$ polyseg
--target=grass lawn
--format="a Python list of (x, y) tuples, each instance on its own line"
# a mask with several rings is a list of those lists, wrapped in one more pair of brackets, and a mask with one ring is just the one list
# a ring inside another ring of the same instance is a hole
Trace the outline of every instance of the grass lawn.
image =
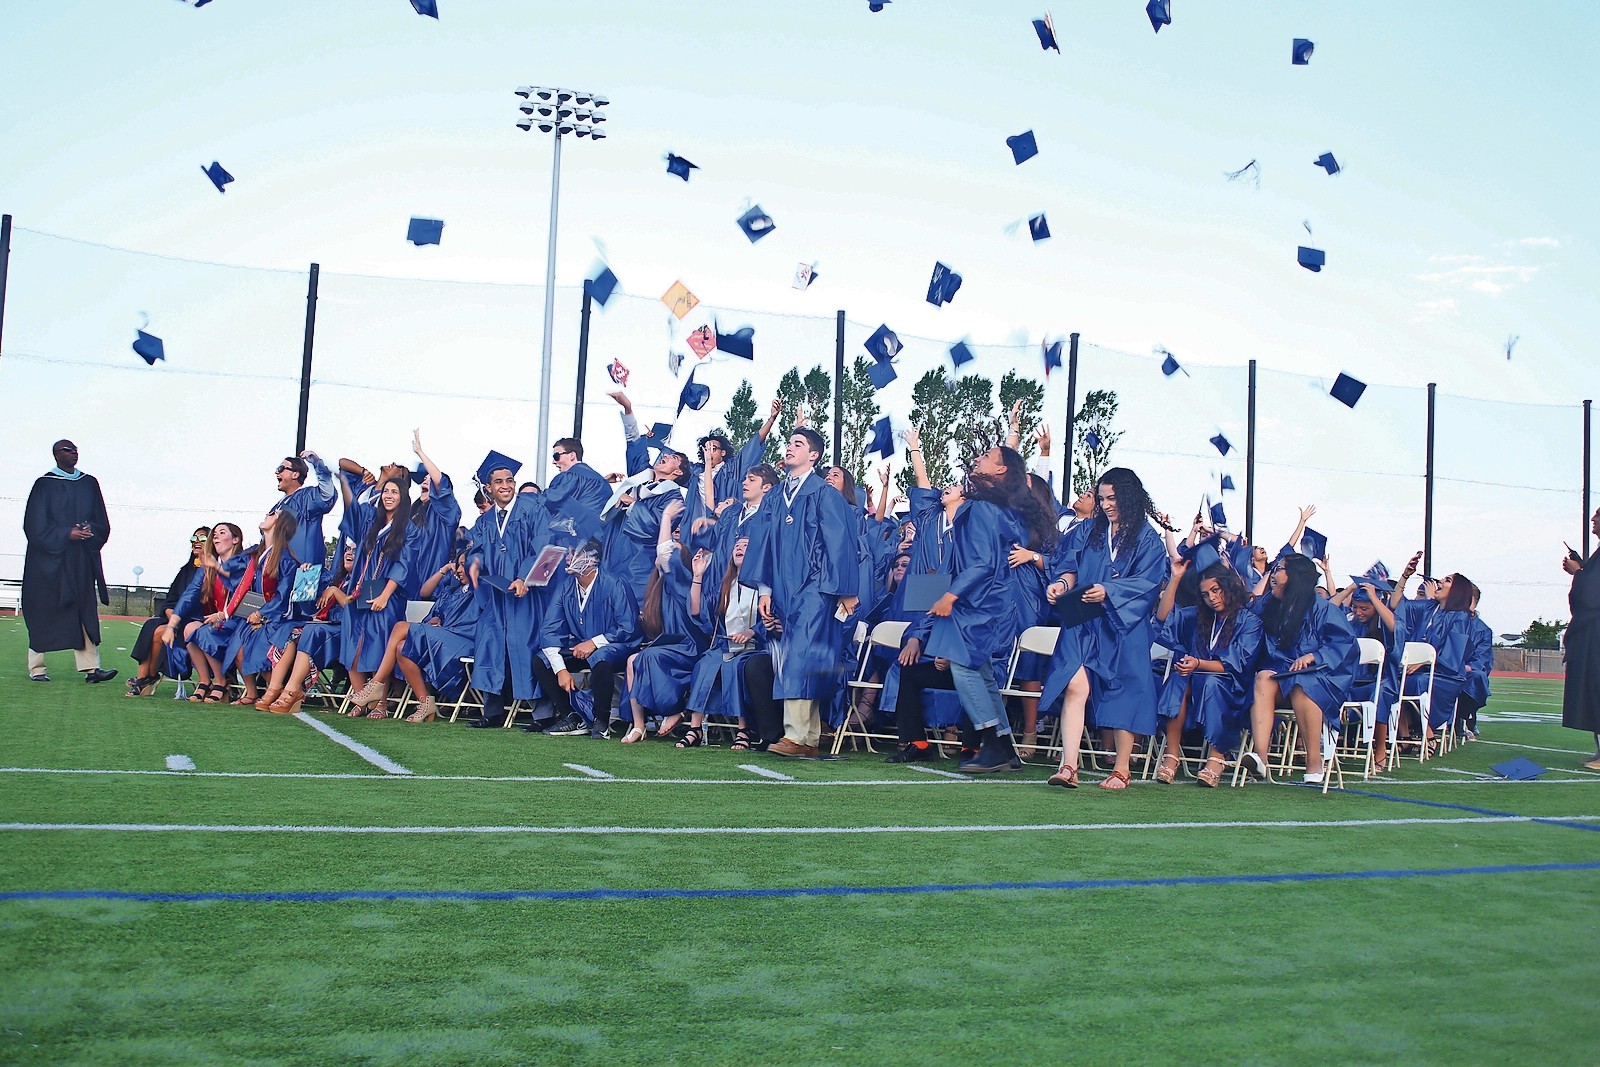
[[(83, 686), (66, 655), (51, 656), (54, 683), (27, 682), (21, 622), (0, 624), (0, 1064), (840, 1063), (1073, 1063), (1090, 1059), (1478, 1063), (1525, 1057), (1562, 1065), (1599, 1061), (1600, 776), (1580, 769), (1590, 739), (1559, 728), (1560, 682), (1503, 679), (1481, 721), (1483, 740), (1339, 794), (1283, 785), (1213, 790), (1137, 781), (1123, 794), (1045, 789), (1041, 767), (993, 781), (946, 779), (861, 754), (838, 762), (787, 762), (763, 755), (359, 720), (310, 715), (410, 772), (390, 774), (297, 718), (173, 702), (170, 682), (152, 699), (124, 699), (120, 682)], [(1484, 778), (1490, 765), (1518, 755), (1551, 769), (1536, 782)], [(126, 674), (133, 625), (108, 623), (102, 655)], [(188, 756), (195, 771), (167, 772), (168, 756)], [(793, 781), (762, 778), (741, 765), (777, 770)]]

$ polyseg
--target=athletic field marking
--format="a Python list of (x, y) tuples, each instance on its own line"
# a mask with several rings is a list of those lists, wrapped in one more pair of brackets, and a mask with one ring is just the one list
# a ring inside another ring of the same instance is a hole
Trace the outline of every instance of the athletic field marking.
[[(1514, 814), (1487, 808), (1416, 798), (1397, 797), (1370, 791), (1350, 789), (1344, 791), (1350, 795), (1367, 796), (1399, 803), (1469, 812), (1477, 815), (1506, 817)], [(1585, 824), (1593, 818), (1582, 817), (1542, 816), (1538, 817), (1523, 817), (1540, 824), (1600, 833), (1600, 827)]]
[(906, 769), (923, 773), (964, 781), (971, 781), (970, 776), (937, 768), (919, 766), (912, 764), (907, 764)]
[(594, 779), (611, 780), (615, 776), (588, 766), (570, 763), (567, 763), (562, 766)]
[(192, 759), (186, 755), (176, 754), (166, 756), (165, 765), (167, 770), (187, 772), (196, 770), (196, 766)]
[(777, 781), (790, 782), (796, 781), (793, 777), (755, 764), (741, 764), (738, 768), (762, 777)]
[(513, 825), (381, 826), (259, 824), (59, 823), (0, 823), (0, 831), (27, 832), (90, 831), (140, 833), (281, 833), (366, 835), (517, 834), (552, 836), (823, 836), (995, 832), (1056, 833), (1090, 831), (1233, 829), (1286, 829), (1532, 823), (1560, 821), (1556, 824), (1600, 821), (1600, 815), (1538, 817), (1438, 803), (1442, 807), (1484, 813), (1451, 817), (1413, 817), (1378, 819), (1312, 820), (1228, 820), (1224, 821), (937, 825), (727, 827), (525, 826)]
[(1534, 746), (1524, 744), (1489, 740), (1479, 737), (1473, 744), (1483, 744), (1504, 747), (1512, 747), (1535, 751), (1581, 755), (1592, 755), (1586, 750), (1579, 750)]
[(1417, 869), (1380, 869), (1364, 871), (1226, 875), (949, 884), (719, 889), (666, 888), (640, 889), (441, 891), (371, 890), (340, 890), (305, 892), (237, 892), (169, 893), (104, 890), (24, 890), (0, 892), (0, 901), (119, 901), (161, 903), (315, 903), (405, 901), (469, 903), (518, 901), (541, 902), (615, 900), (786, 898), (892, 895), (922, 895), (971, 892), (1049, 891), (1296, 883), (1600, 871), (1600, 862), (1589, 862)]
[(317, 720), (304, 711), (295, 713), (294, 717), (306, 723), (331, 740), (353, 752), (364, 760), (391, 775), (409, 776), (412, 772), (408, 769), (369, 747)]
[(1469, 776), (1481, 780), (1496, 780), (1498, 776), (1474, 771), (1441, 767), (1435, 769), (1441, 772)]

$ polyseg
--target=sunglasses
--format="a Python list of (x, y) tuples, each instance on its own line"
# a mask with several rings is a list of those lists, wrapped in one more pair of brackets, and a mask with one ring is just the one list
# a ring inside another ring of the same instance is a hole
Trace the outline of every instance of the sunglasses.
[(55, 449), (54, 451), (60, 453), (71, 453), (75, 454), (78, 453), (78, 449), (74, 446), (62, 446)]
[(281, 473), (290, 472), (295, 469), (286, 465), (281, 465), (275, 468), (275, 473)]
[(573, 454), (565, 451), (557, 450), (552, 453), (552, 459), (557, 461), (565, 455)]

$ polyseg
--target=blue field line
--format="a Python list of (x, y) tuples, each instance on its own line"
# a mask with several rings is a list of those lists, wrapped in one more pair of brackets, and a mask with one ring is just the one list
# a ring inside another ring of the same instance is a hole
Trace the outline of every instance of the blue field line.
[(976, 892), (1043, 891), (1298, 883), (1590, 871), (1600, 870), (1600, 862), (1461, 867), (1411, 870), (1392, 869), (1340, 872), (1300, 872), (1232, 875), (886, 886), (832, 886), (713, 889), (670, 888), (642, 889), (439, 891), (375, 890), (334, 890), (307, 892), (224, 892), (172, 893), (105, 890), (21, 890), (0, 892), (0, 901), (94, 901), (152, 903), (207, 903), (478, 902), (634, 901), (672, 899), (740, 899), (919, 895)]
[(1600, 833), (1600, 826), (1590, 825), (1560, 819), (1531, 816), (1468, 805), (1396, 796), (1370, 791), (1346, 788), (1341, 790), (1344, 794), (1375, 798), (1400, 803), (1462, 811), (1482, 815), (1506, 818), (1526, 819), (1535, 823)]

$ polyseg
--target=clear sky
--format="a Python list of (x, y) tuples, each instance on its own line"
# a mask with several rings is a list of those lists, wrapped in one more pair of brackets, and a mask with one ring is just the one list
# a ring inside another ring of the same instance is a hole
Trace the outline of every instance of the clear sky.
[[(1087, 342), (1144, 356), (1161, 344), (1193, 364), (1237, 369), (1247, 360), (1325, 381), (1342, 369), (1375, 384), (1550, 407), (1462, 404), (1450, 439), (1457, 474), (1499, 484), (1442, 500), (1464, 556), (1486, 525), (1507, 532), (1492, 559), (1506, 569), (1498, 631), (1563, 611), (1551, 540), (1578, 538), (1576, 497), (1575, 404), (1595, 391), (1597, 140), (1589, 110), (1600, 15), (1590, 4), (1173, 2), (1174, 23), (1155, 35), (1136, 0), (1055, 7), (1063, 55), (1041, 51), (1029, 24), (1043, 5), (900, 0), (874, 15), (862, 0), (799, 4), (600, 2), (577, 8), (498, 0), (441, 0), (440, 21), (415, 16), (406, 0), (216, 0), (198, 11), (174, 0), (100, 0), (0, 7), (0, 205), (25, 231), (16, 240), (1, 379), (16, 416), (0, 448), (15, 481), (1, 492), (0, 572), (13, 574), (20, 502), (55, 436), (76, 435), (114, 502), (152, 510), (137, 540), (113, 539), (114, 568), (171, 569), (158, 508), (210, 506), (186, 463), (224, 423), (272, 427), (271, 442), (223, 441), (242, 477), (211, 494), (247, 519), (263, 511), (270, 467), (293, 429), (293, 383), (231, 388), (224, 414), (187, 399), (209, 373), (296, 374), (306, 263), (324, 266), (318, 377), (469, 395), (533, 396), (549, 192), (549, 138), (516, 130), (513, 87), (529, 82), (604, 91), (612, 100), (607, 141), (565, 146), (558, 283), (575, 285), (603, 250), (631, 298), (595, 328), (608, 351), (636, 365), (648, 406), (677, 388), (659, 369), (671, 335), (655, 298), (680, 277), (713, 309), (750, 309), (759, 331), (754, 368), (709, 368), (718, 411), (741, 370), (768, 387), (791, 361), (828, 362), (834, 309), (848, 310), (852, 345), (881, 320), (929, 342), (927, 363), (961, 336), (992, 345), (979, 370), (1034, 369), (1037, 340), (1078, 330)], [(1378, 472), (1318, 501), (1358, 568), (1380, 553), (1396, 566), (1406, 549), (1357, 531), (1403, 481), (1406, 548), (1420, 494), (1420, 429), (1348, 462), (1328, 453), (1342, 443), (1390, 440), (1383, 398), (1309, 439), (1304, 424), (1341, 418), (1326, 400), (1287, 378), (1264, 416), (1281, 486), (1264, 485), (1257, 518), (1266, 541), (1309, 491), (1281, 473), (1300, 463)], [(486, 442), (532, 449), (528, 409), (318, 386), (311, 442), (331, 454), (398, 455), (419, 423), (460, 480)], [(1124, 406), (1134, 462), (1162, 486), (1161, 452), (1185, 454), (1203, 479), (1204, 436), (1217, 427), (1242, 441), (1235, 371), (1217, 371), (1233, 406), (1197, 420), (1198, 441), (1161, 438), (1173, 410), (1212, 404), (1205, 389)], [(53, 242), (40, 232), (200, 261), (285, 271), (218, 271)], [(125, 348), (144, 311), (172, 361), (145, 373)], [(922, 300), (935, 259), (966, 276), (957, 301), (937, 310)], [(778, 229), (752, 247), (732, 224), (748, 201), (762, 204)], [(409, 215), (444, 218), (444, 244), (418, 250), (402, 240)], [(1045, 210), (1054, 239), (1035, 245), (1006, 225)], [(1013, 167), (1005, 137), (1034, 130), (1040, 156)], [(198, 170), (216, 158), (239, 179), (220, 197)], [(668, 149), (701, 165), (687, 186), (663, 173)], [(803, 293), (788, 284), (797, 262), (817, 262), (822, 280)], [(1294, 264), (1301, 242), (1328, 252), (1320, 275)], [(556, 341), (570, 353), (576, 324), (565, 293)], [(493, 283), (410, 287), (351, 275)], [(1309, 67), (1289, 65), (1295, 36), (1317, 42)], [(1257, 159), (1260, 189), (1222, 176)], [(1331, 178), (1311, 162), (1327, 150), (1345, 169)], [(411, 365), (412, 347), (450, 358)], [(150, 417), (174, 396), (180, 415)]]

